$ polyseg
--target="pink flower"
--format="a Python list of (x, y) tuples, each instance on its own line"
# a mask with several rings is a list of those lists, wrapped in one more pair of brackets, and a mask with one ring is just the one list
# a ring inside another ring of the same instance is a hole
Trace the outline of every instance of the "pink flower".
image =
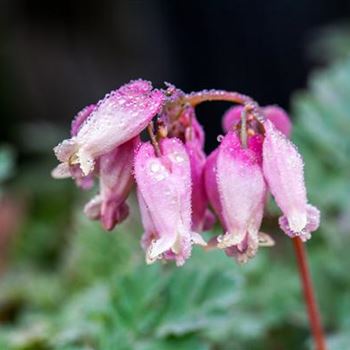
[(263, 215), (263, 211), (266, 193), (266, 187), (259, 161), (258, 152), (253, 151), (262, 140), (259, 136), (254, 137), (249, 140), (248, 148), (242, 148), (239, 138), (234, 132), (229, 132), (225, 137), (220, 145), (217, 160), (217, 181), (222, 209), (222, 214), (225, 224), (226, 233), (222, 237), (218, 238), (218, 248), (225, 248), (236, 246), (238, 250), (242, 255), (238, 260), (243, 260), (256, 254), (258, 246), (258, 235)]
[(264, 175), (270, 190), (275, 199), (277, 204), (284, 214), (279, 221), (281, 229), (291, 237), (299, 236), (304, 242), (311, 237), (311, 232), (315, 231), (319, 226), (320, 214), (318, 209), (308, 204), (304, 180), (303, 161), (294, 144), (290, 141), (280, 132), (276, 128), (271, 121), (267, 120), (264, 124), (265, 128), (265, 138), (263, 146), (263, 167)]
[[(265, 117), (271, 121), (272, 121), (276, 128), (282, 132), (285, 136), (289, 137), (292, 129), (292, 125), (287, 113), (281, 108), (277, 106), (267, 106), (262, 108), (262, 112)], [(241, 118), (241, 114), (243, 110), (243, 106), (235, 106), (226, 111), (222, 120), (222, 127), (225, 132), (232, 131), (235, 126), (240, 122)]]
[[(183, 141), (190, 160), (192, 186), (194, 190), (192, 194), (192, 230), (199, 232), (210, 229), (215, 222), (215, 218), (208, 208), (208, 200), (205, 189), (204, 182), (204, 168), (206, 160), (206, 156), (204, 150), (205, 135), (202, 127), (197, 120), (194, 109), (192, 106), (187, 106), (181, 110), (168, 111), (168, 114), (164, 113), (163, 118), (168, 127), (170, 136), (179, 138)], [(180, 96), (182, 92), (173, 87), (176, 96)], [(177, 117), (173, 121), (172, 113), (177, 113)]]
[[(138, 135), (159, 111), (162, 105), (164, 98), (163, 92), (156, 90), (152, 90), (152, 86), (150, 82), (140, 80), (136, 80), (125, 85), (109, 94), (102, 100), (97, 105), (92, 111), (87, 118), (83, 120), (81, 124), (77, 121), (79, 125), (78, 130), (76, 135), (69, 139), (65, 140), (54, 149), (56, 156), (62, 163), (73, 164), (79, 164), (84, 175), (90, 174), (94, 168), (95, 162), (97, 158), (110, 152), (118, 146)], [(72, 129), (76, 129), (73, 124)]]
[(170, 260), (175, 260), (177, 265), (182, 265), (191, 253), (192, 243), (206, 245), (200, 235), (191, 231), (191, 185), (190, 162), (186, 151), (181, 141), (175, 138), (161, 140), (160, 147), (162, 154), (160, 158), (156, 156), (153, 146), (148, 142), (143, 144), (137, 152), (135, 160), (135, 175), (138, 188), (142, 219), (145, 229), (143, 240), (143, 245), (146, 250), (146, 260), (149, 264), (159, 258)]
[(217, 238), (217, 246), (225, 250), (228, 255), (235, 256), (239, 262), (245, 262), (249, 258), (255, 255), (259, 245), (259, 231), (263, 215), (263, 211), (266, 194), (266, 187), (263, 176), (261, 166), (261, 148), (262, 140), (261, 136), (255, 136), (249, 139), (248, 148), (243, 148), (239, 138), (234, 132), (229, 132), (222, 141), (218, 149), (210, 155), (207, 162), (205, 175), (207, 192), (212, 205), (217, 213), (226, 233)]
[(131, 190), (133, 183), (133, 166), (135, 149), (140, 142), (139, 137), (136, 137), (119, 146), (114, 150), (107, 154), (100, 157), (99, 164), (100, 193), (87, 203), (84, 210), (85, 214), (91, 219), (100, 219), (103, 226), (106, 230), (112, 230), (116, 224), (120, 223), (128, 216), (129, 210), (125, 202)]

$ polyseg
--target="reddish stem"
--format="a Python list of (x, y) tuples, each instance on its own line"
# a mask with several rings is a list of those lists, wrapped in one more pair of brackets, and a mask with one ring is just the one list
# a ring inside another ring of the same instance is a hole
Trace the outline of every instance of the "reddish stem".
[(304, 245), (302, 241), (299, 237), (293, 239), (295, 252), (297, 260), (300, 277), (303, 287), (304, 296), (307, 308), (308, 315), (311, 329), (316, 347), (314, 348), (317, 350), (326, 350), (326, 344), (320, 316), (316, 299), (309, 269), (308, 264), (306, 251)]
[(193, 93), (186, 95), (185, 100), (193, 106), (195, 106), (203, 102), (208, 101), (226, 101), (241, 104), (255, 103), (253, 99), (246, 95), (235, 92), (230, 92), (223, 90), (205, 90)]

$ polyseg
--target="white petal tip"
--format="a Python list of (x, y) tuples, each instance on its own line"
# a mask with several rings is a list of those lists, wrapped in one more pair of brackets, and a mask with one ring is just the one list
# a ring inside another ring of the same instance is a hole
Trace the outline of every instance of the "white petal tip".
[(217, 247), (221, 249), (225, 249), (238, 244), (241, 243), (242, 239), (242, 236), (239, 234), (235, 235), (237, 234), (228, 233), (228, 232), (223, 235), (219, 235), (217, 238)]
[(195, 232), (192, 232), (191, 235), (191, 240), (193, 244), (197, 244), (203, 246), (207, 246), (207, 242), (205, 241), (201, 235)]
[(51, 176), (56, 179), (62, 179), (71, 177), (71, 175), (68, 164), (66, 163), (61, 163), (51, 171)]
[(273, 238), (269, 235), (263, 232), (259, 232), (258, 236), (259, 242), (258, 240), (259, 247), (271, 247), (275, 245), (275, 242)]

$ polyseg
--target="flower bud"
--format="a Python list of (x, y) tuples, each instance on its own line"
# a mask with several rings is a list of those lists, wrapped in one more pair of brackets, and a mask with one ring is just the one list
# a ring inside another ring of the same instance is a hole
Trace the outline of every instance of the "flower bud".
[(262, 173), (261, 164), (261, 148), (262, 138), (258, 135), (253, 137), (248, 140), (248, 148), (243, 148), (239, 138), (234, 132), (229, 132), (222, 141), (218, 149), (211, 154), (207, 160), (205, 176), (206, 186), (209, 199), (219, 218), (225, 230), (225, 234), (217, 237), (217, 246), (225, 250), (228, 255), (233, 256), (240, 262), (245, 262), (249, 258), (255, 255), (259, 245), (259, 231), (263, 215), (263, 211), (266, 194), (266, 187)]
[(136, 155), (135, 162), (135, 175), (138, 188), (142, 219), (145, 229), (143, 245), (146, 250), (146, 261), (150, 263), (160, 258), (167, 260), (175, 260), (177, 265), (182, 265), (190, 255), (193, 243), (205, 245), (204, 241), (199, 234), (192, 232), (191, 227), (191, 185), (190, 162), (186, 150), (181, 141), (175, 138), (160, 140), (161, 157), (157, 157), (153, 147), (149, 142), (142, 144)]
[[(94, 168), (95, 162), (97, 158), (110, 152), (118, 146), (138, 135), (147, 125), (160, 109), (164, 99), (163, 92), (156, 90), (152, 90), (152, 85), (148, 81), (138, 80), (127, 84), (107, 95), (104, 99), (99, 102), (88, 117), (80, 124), (78, 120), (79, 127), (76, 135), (70, 139), (65, 140), (54, 149), (56, 156), (62, 163), (75, 164), (79, 164), (84, 175), (90, 174)], [(74, 123), (71, 129), (76, 130)]]

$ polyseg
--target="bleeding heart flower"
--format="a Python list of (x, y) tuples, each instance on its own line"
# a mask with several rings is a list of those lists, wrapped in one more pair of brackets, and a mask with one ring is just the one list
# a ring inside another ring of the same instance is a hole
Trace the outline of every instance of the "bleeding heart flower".
[(290, 141), (280, 132), (276, 128), (271, 121), (266, 120), (264, 124), (265, 128), (265, 139), (263, 145), (263, 167), (264, 175), (270, 190), (275, 199), (277, 204), (284, 214), (279, 221), (281, 229), (292, 238), (298, 236), (304, 241), (308, 240), (311, 236), (311, 232), (315, 231), (319, 226), (320, 216), (319, 210), (308, 203), (304, 179), (303, 165), (303, 161), (294, 144)]
[[(205, 189), (204, 180), (204, 168), (206, 160), (206, 156), (204, 150), (205, 137), (203, 128), (199, 123), (195, 114), (194, 108), (190, 106), (186, 106), (180, 110), (178, 108), (172, 109), (170, 104), (165, 105), (162, 117), (163, 122), (168, 126), (169, 136), (178, 138), (183, 141), (190, 160), (191, 170), (191, 177), (193, 190), (192, 195), (192, 230), (199, 232), (210, 229), (215, 222), (215, 218), (208, 208), (208, 200)], [(181, 96), (182, 92), (174, 87), (170, 86), (173, 90), (172, 98)]]
[[(84, 175), (90, 174), (94, 168), (95, 160), (99, 157), (110, 152), (118, 146), (138, 135), (159, 111), (162, 105), (164, 98), (163, 92), (156, 90), (152, 90), (152, 83), (142, 80), (136, 80), (127, 84), (107, 95), (104, 99), (99, 102), (86, 119), (81, 122), (77, 121), (79, 127), (76, 135), (69, 139), (65, 140), (54, 149), (56, 156), (62, 163), (73, 164), (79, 164)], [(76, 129), (73, 124), (72, 129)]]
[(161, 140), (160, 147), (162, 155), (157, 158), (153, 146), (148, 142), (143, 144), (137, 152), (135, 160), (135, 175), (138, 188), (142, 218), (145, 229), (143, 244), (146, 249), (146, 260), (149, 264), (159, 258), (170, 260), (175, 260), (177, 265), (182, 265), (191, 253), (192, 243), (206, 245), (200, 235), (191, 231), (191, 185), (190, 162), (186, 150), (181, 141), (175, 138)]
[(222, 141), (218, 149), (208, 158), (208, 162), (206, 166), (206, 181), (208, 194), (212, 204), (220, 219), (225, 230), (225, 234), (217, 238), (217, 246), (226, 250), (227, 255), (234, 255), (238, 261), (244, 262), (249, 258), (255, 255), (259, 245), (259, 231), (263, 215), (263, 211), (266, 194), (266, 187), (261, 168), (261, 151), (262, 137), (257, 135), (249, 139), (248, 144), (248, 148), (243, 148), (239, 138), (234, 132), (229, 132)]

